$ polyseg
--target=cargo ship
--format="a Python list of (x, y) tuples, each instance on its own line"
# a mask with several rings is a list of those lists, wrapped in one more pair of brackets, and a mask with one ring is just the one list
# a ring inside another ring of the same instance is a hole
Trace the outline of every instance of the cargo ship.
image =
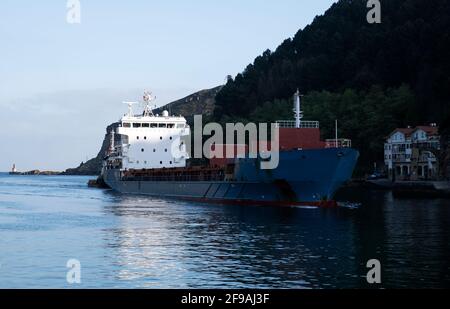
[(122, 117), (110, 135), (110, 146), (104, 158), (101, 178), (111, 189), (124, 194), (135, 194), (166, 198), (172, 198), (214, 203), (222, 203), (291, 206), (319, 206), (326, 207), (337, 206), (334, 200), (335, 192), (351, 178), (360, 152), (351, 148), (351, 141), (347, 139), (338, 139), (337, 132), (334, 139), (322, 141), (319, 121), (304, 121), (301, 109), (301, 97), (298, 91), (294, 96), (294, 121), (276, 121), (279, 137), (279, 163), (275, 169), (262, 169), (261, 165), (264, 160), (261, 156), (249, 156), (248, 145), (212, 145), (221, 148), (225, 153), (231, 146), (235, 156), (226, 158), (214, 157), (201, 164), (193, 164), (187, 149), (186, 137), (191, 136), (191, 129), (184, 117), (171, 115), (166, 110), (160, 115), (155, 115), (150, 107), (151, 94), (145, 92), (143, 113), (135, 115), (133, 111), (134, 102), (125, 102), (128, 106), (128, 113)]

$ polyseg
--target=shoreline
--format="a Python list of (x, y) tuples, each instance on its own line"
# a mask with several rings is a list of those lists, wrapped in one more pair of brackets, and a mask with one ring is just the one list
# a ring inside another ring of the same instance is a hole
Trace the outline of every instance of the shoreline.
[(98, 175), (94, 174), (72, 174), (64, 172), (52, 171), (46, 171), (32, 170), (34, 171), (20, 172), (0, 172), (0, 174), (3, 174), (13, 176), (81, 176), (98, 177)]
[(431, 199), (436, 198), (450, 198), (450, 181), (409, 181), (393, 182), (388, 179), (370, 180), (356, 180), (356, 179), (343, 186), (348, 188), (355, 187), (360, 187), (384, 191), (392, 191), (395, 198), (427, 198)]
[[(357, 179), (353, 179), (341, 188), (364, 188), (383, 191), (392, 191), (395, 198), (423, 198), (428, 199), (441, 198), (450, 199), (450, 181), (413, 181), (393, 182), (387, 179), (371, 180)], [(34, 171), (11, 173), (13, 172), (0, 172), (0, 174), (4, 174), (14, 176), (79, 176), (92, 177), (87, 184), (87, 187), (103, 189), (108, 187), (103, 183), (99, 181), (99, 175), (93, 174), (74, 174), (65, 172), (32, 170)]]

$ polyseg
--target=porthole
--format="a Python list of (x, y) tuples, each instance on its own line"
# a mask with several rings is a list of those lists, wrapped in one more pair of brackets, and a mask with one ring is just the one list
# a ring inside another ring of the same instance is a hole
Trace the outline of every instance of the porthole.
[(170, 140), (173, 140), (172, 136), (171, 138), (170, 136)]
[(138, 140), (141, 138), (138, 136), (135, 138)]
[(164, 137), (160, 137), (160, 140), (164, 139), (162, 138)]
[(161, 160), (160, 162), (161, 166), (163, 163)]
[(141, 152), (144, 152), (145, 151), (143, 147), (141, 150)]
[(165, 149), (166, 154), (168, 151), (168, 149)]
[(147, 137), (145, 135), (144, 140), (147, 140)]
[(153, 149), (154, 154), (156, 151), (156, 149)]

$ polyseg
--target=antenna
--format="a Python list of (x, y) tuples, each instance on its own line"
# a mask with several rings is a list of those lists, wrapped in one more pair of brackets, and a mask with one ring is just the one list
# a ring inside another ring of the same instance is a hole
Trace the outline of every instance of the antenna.
[(335, 134), (336, 144), (336, 148), (340, 148), (338, 146), (338, 121), (336, 118), (335, 125)]
[[(144, 111), (143, 116), (153, 116), (153, 110), (150, 104), (151, 104), (151, 102), (156, 100), (156, 96), (152, 96), (152, 92), (146, 90), (144, 91), (143, 100), (145, 105), (144, 107)], [(156, 109), (156, 105), (155, 103), (155, 107)]]
[(125, 101), (124, 103), (123, 101), (123, 104), (127, 104), (128, 106), (128, 114), (127, 112), (126, 116), (133, 117), (133, 105), (136, 105), (140, 103), (136, 102), (129, 102)]

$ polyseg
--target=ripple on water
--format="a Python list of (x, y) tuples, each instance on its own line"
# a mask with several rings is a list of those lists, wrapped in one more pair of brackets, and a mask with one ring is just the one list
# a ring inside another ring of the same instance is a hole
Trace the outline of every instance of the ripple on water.
[(1, 276), (0, 287), (65, 287), (66, 261), (74, 257), (82, 263), (84, 288), (120, 287), (171, 288), (342, 288), (367, 287), (365, 281), (366, 261), (377, 257), (383, 264), (383, 287), (442, 287), (450, 285), (449, 264), (450, 212), (447, 201), (436, 200), (432, 201), (394, 200), (382, 192), (358, 193), (354, 191), (343, 199), (351, 202), (337, 209), (319, 209), (315, 207), (290, 208), (208, 205), (135, 196), (124, 196), (107, 191), (86, 188), (87, 177), (11, 177), (0, 174), (0, 252)]

